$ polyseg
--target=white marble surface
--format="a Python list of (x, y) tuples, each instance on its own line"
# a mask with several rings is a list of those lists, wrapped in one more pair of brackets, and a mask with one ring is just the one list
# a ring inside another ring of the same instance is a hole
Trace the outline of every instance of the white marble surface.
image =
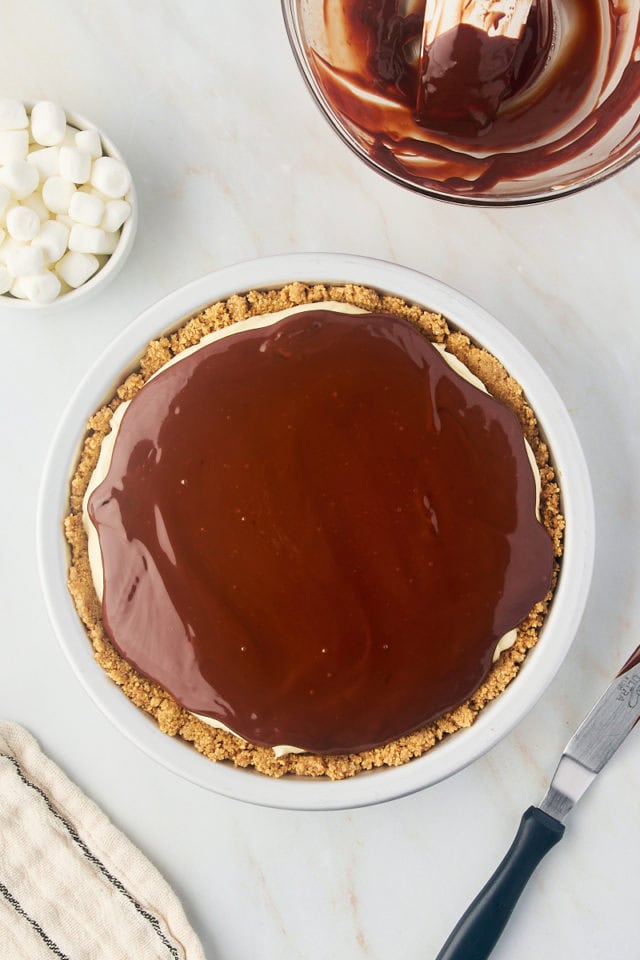
[[(450, 928), (502, 855), (527, 804), (538, 802), (570, 733), (640, 638), (640, 446), (637, 440), (640, 344), (640, 166), (580, 195), (537, 207), (489, 212), (459, 208), (415, 197), (366, 170), (335, 137), (310, 100), (289, 51), (276, 0), (114, 0), (100, 5), (94, 0), (17, 0), (3, 4), (0, 35), (0, 93), (28, 100), (51, 98), (95, 120), (121, 145), (138, 185), (141, 215), (138, 241), (120, 279), (94, 300), (53, 316), (0, 312), (4, 366), (0, 382), (2, 455), (0, 713), (27, 725), (51, 754), (158, 865), (179, 892), (210, 960), (421, 960), (435, 955)], [(63, 659), (43, 608), (35, 563), (34, 522), (38, 484), (49, 436), (76, 382), (96, 355), (140, 310), (185, 281), (241, 258), (303, 250), (346, 251), (390, 259), (428, 272), (478, 300), (514, 332), (546, 368), (572, 413), (590, 465), (597, 504), (598, 541), (593, 589), (575, 646), (549, 691), (517, 730), (487, 756), (454, 778), (406, 800), (348, 813), (296, 814), (238, 805), (178, 780), (127, 742), (93, 706)], [(627, 919), (638, 909), (634, 867), (640, 856), (640, 733), (634, 733), (575, 812), (563, 841), (540, 867), (494, 955), (497, 960), (557, 957), (591, 960), (637, 953)]]

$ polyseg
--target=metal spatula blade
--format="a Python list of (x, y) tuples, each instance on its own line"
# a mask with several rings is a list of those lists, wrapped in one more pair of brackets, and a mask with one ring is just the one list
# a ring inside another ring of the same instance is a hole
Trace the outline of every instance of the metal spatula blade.
[(640, 647), (638, 647), (580, 726), (565, 748), (549, 789), (539, 807), (530, 807), (523, 815), (518, 832), (511, 847), (493, 875), (462, 917), (435, 960), (486, 960), (502, 933), (519, 897), (536, 867), (545, 855), (564, 835), (566, 816), (620, 746), (640, 718)]

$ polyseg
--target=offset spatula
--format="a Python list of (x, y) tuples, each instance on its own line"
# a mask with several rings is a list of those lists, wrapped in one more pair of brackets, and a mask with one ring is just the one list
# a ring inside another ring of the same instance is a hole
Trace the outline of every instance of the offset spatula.
[(544, 856), (563, 837), (565, 818), (632, 729), (640, 717), (640, 647), (638, 647), (573, 736), (564, 751), (548, 791), (539, 807), (529, 807), (523, 814), (518, 832), (509, 850), (495, 872), (462, 917), (435, 960), (485, 960), (494, 948), (528, 880)]

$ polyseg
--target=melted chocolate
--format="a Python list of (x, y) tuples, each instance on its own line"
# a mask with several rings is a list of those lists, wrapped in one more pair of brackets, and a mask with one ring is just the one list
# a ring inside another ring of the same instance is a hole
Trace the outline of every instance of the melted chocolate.
[(345, 0), (340, 4), (325, 2), (325, 57), (310, 49), (310, 63), (328, 101), (356, 140), (375, 163), (404, 180), (459, 196), (500, 195), (500, 185), (542, 176), (540, 187), (556, 183), (554, 170), (562, 168), (563, 183), (571, 183), (571, 176), (588, 177), (605, 159), (610, 164), (627, 157), (640, 136), (640, 63), (632, 54), (640, 38), (638, 12), (600, 0), (542, 0), (533, 6), (520, 41), (491, 36), (466, 24), (442, 34), (425, 52), (422, 75), (415, 50), (420, 46), (424, 3), (412, 3), (413, 14), (402, 18), (397, 0)]
[(618, 673), (617, 676), (621, 675), (633, 667), (640, 666), (640, 645), (630, 656)]
[(483, 30), (464, 24), (437, 37), (425, 53), (418, 78), (415, 120), (426, 128), (469, 138), (480, 136), (495, 123), (502, 102), (513, 96), (528, 82), (532, 82), (547, 54), (551, 38), (550, 30), (545, 37), (534, 8), (526, 25), (523, 37), (518, 40), (497, 35), (489, 35)]
[(264, 329), (244, 330), (210, 344), (162, 371), (137, 394), (123, 417), (108, 475), (90, 497), (89, 514), (99, 533), (104, 569), (103, 619), (116, 649), (144, 675), (157, 681), (189, 710), (220, 720), (244, 738), (260, 745), (290, 744), (320, 753), (347, 753), (379, 745), (418, 728), (469, 697), (487, 675), (497, 640), (521, 621), (549, 587), (553, 561), (551, 539), (535, 517), (535, 485), (517, 417), (503, 405), (457, 376), (426, 338), (408, 322), (388, 315), (350, 315), (320, 309), (294, 314)]

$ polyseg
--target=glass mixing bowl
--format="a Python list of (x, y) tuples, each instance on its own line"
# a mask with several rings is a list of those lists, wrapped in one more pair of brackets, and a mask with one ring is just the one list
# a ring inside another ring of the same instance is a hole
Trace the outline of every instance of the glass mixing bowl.
[[(574, 85), (571, 114), (562, 114), (567, 98), (557, 95), (557, 79), (548, 85), (553, 101), (547, 101), (547, 129), (528, 130), (540, 105), (535, 99), (537, 79), (525, 88), (524, 99), (515, 98), (506, 118), (511, 127), (507, 139), (496, 147), (497, 137), (447, 138), (414, 123), (409, 107), (399, 112), (396, 90), (383, 89), (357, 67), (367, 62), (372, 40), (359, 37), (348, 36), (343, 25), (333, 26), (350, 8), (358, 16), (371, 18), (376, 0), (280, 0), (291, 46), (303, 77), (321, 111), (344, 142), (372, 168), (389, 179), (424, 195), (467, 204), (491, 206), (531, 203), (573, 193), (602, 180), (628, 165), (640, 151), (640, 5), (634, 0), (538, 0), (548, 3), (553, 26), (540, 76), (550, 69)], [(420, 19), (425, 0), (397, 0), (394, 11)], [(593, 54), (587, 78), (586, 57)], [(580, 25), (582, 40), (577, 39), (576, 23)]]

